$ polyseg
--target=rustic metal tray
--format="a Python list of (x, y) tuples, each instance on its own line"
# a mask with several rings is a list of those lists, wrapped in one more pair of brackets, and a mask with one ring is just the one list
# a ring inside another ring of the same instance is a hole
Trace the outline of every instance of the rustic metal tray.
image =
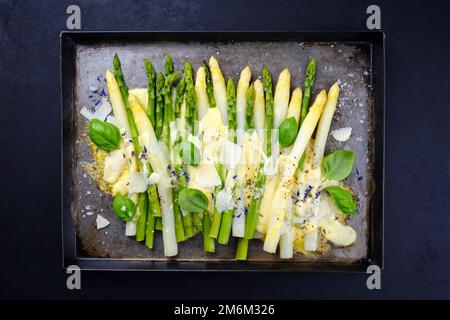
[[(370, 263), (382, 266), (383, 236), (384, 120), (384, 34), (380, 32), (62, 32), (61, 38), (62, 152), (62, 203), (64, 268), (75, 263), (84, 269), (119, 270), (192, 270), (327, 271), (365, 271)], [(203, 253), (201, 237), (179, 244), (179, 255), (174, 258), (165, 258), (162, 253), (162, 238), (156, 235), (154, 250), (149, 250), (142, 244), (124, 235), (124, 224), (113, 216), (111, 197), (102, 193), (83, 169), (82, 163), (91, 161), (92, 157), (84, 136), (87, 122), (79, 113), (82, 106), (90, 103), (88, 99), (89, 85), (107, 70), (112, 68), (112, 58), (115, 51), (119, 54), (129, 88), (146, 86), (146, 78), (142, 61), (145, 57), (151, 59), (158, 71), (163, 69), (164, 54), (170, 53), (178, 70), (182, 69), (183, 60), (189, 57), (195, 69), (211, 55), (217, 56), (225, 77), (232, 76), (236, 82), (241, 69), (247, 65), (251, 66), (253, 77), (259, 75), (263, 64), (268, 66), (276, 82), (278, 73), (287, 66), (292, 74), (291, 86), (302, 86), (307, 62), (313, 54), (316, 58), (318, 67), (313, 96), (322, 88), (328, 89), (335, 80), (341, 81), (341, 94), (332, 129), (350, 125), (353, 130), (351, 139), (344, 143), (339, 143), (330, 138), (327, 144), (328, 151), (337, 148), (350, 148), (355, 151), (356, 159), (355, 171), (347, 181), (359, 198), (358, 214), (349, 222), (359, 234), (355, 244), (347, 248), (332, 248), (327, 254), (308, 257), (297, 255), (291, 260), (281, 260), (278, 256), (265, 253), (259, 241), (251, 241), (248, 262), (234, 261), (236, 246), (234, 240), (227, 246), (216, 245), (216, 254)], [(112, 223), (105, 229), (97, 230), (95, 225), (96, 212), (104, 216)]]

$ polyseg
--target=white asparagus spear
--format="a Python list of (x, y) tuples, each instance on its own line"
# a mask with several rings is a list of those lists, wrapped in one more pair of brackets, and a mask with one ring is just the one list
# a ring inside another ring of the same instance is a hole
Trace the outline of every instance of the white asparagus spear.
[[(292, 229), (292, 205), (290, 209), (287, 210), (285, 222), (284, 231), (281, 236), (280, 241), (280, 258), (284, 259), (293, 258), (293, 243), (294, 239), (293, 235), (294, 233)], [(286, 119), (294, 117), (298, 125), (299, 121), (301, 108), (302, 92), (299, 87), (292, 92), (291, 100), (289, 104)], [(289, 154), (292, 148), (288, 147), (283, 150), (283, 154)]]
[(208, 111), (209, 106), (209, 102), (206, 87), (206, 75), (204, 67), (200, 67), (198, 68), (196, 76), (195, 89), (197, 97), (198, 107), (198, 112), (199, 120), (200, 120), (205, 116)]
[(250, 81), (251, 77), (251, 69), (247, 66), (241, 71), (240, 78), (238, 84), (236, 98), (236, 106), (237, 128), (237, 143), (241, 145), (244, 135), (246, 116), (246, 96)]
[(282, 234), (281, 238), (280, 239), (280, 258), (283, 259), (289, 259), (293, 258), (293, 243), (295, 239), (292, 233), (291, 229), (289, 229), (289, 230)]
[(233, 237), (244, 237), (245, 231), (245, 193), (244, 187), (246, 168), (246, 157), (247, 141), (248, 139), (244, 137), (242, 143), (240, 158), (238, 165), (236, 166), (237, 172), (236, 186), (235, 197), (236, 208), (233, 216), (232, 227), (232, 233)]
[[(130, 167), (126, 172), (126, 174), (121, 177), (119, 185), (113, 187), (113, 193), (116, 194), (119, 188), (128, 190), (127, 184), (128, 186), (129, 173), (137, 170), (136, 158), (130, 154), (135, 151), (134, 146), (128, 142), (131, 138), (131, 132), (126, 111), (126, 108), (116, 79), (111, 71), (107, 70), (105, 77), (106, 79), (111, 104), (116, 122), (123, 135), (124, 147), (131, 161)], [(126, 223), (125, 232), (125, 236), (134, 236), (136, 233), (136, 220), (131, 220)], [(134, 193), (129, 193), (128, 196), (136, 205), (138, 202), (138, 194)], [(120, 188), (121, 183), (125, 184), (125, 188)]]
[(288, 201), (291, 201), (292, 188), (294, 181), (294, 175), (301, 157), (309, 141), (318, 122), (326, 102), (327, 98), (325, 90), (321, 90), (300, 129), (291, 152), (288, 156), (283, 156), (283, 168), (278, 189), (273, 200), (272, 212), (264, 244), (264, 251), (272, 253), (275, 253), (280, 237), (282, 231), (282, 227), (288, 206)]
[[(290, 71), (286, 68), (280, 73), (276, 87), (274, 97), (274, 129), (278, 129), (281, 123), (286, 119), (288, 110), (290, 89)], [(278, 134), (274, 134), (276, 135), (272, 135), (272, 156), (277, 157), (281, 150), (278, 139)], [(283, 221), (282, 224), (287, 225), (285, 221)], [(287, 247), (283, 247), (283, 251), (285, 251)], [(285, 231), (286, 227), (284, 225), (283, 230)]]
[(266, 234), (269, 221), (271, 214), (272, 205), (273, 201), (273, 198), (276, 193), (279, 182), (279, 178), (277, 174), (272, 176), (266, 177), (266, 183), (265, 183), (263, 196), (261, 200), (260, 210), (256, 230), (262, 234)]
[(105, 78), (106, 78), (109, 96), (110, 96), (110, 100), (114, 115), (115, 120), (120, 130), (124, 130), (124, 137), (131, 140), (131, 133), (128, 121), (125, 105), (117, 82), (114, 75), (111, 71), (107, 70)]
[(245, 232), (245, 212), (244, 189), (245, 161), (245, 131), (247, 95), (247, 90), (248, 90), (251, 77), (251, 70), (247, 65), (241, 72), (238, 84), (236, 96), (237, 137), (237, 144), (242, 146), (241, 160), (237, 168), (238, 172), (236, 196), (236, 208), (232, 224), (232, 235), (235, 237), (243, 237)]
[[(327, 99), (327, 95), (325, 90), (322, 90), (317, 96), (315, 100), (308, 113), (307, 117), (302, 125), (295, 141), (291, 152), (291, 156), (295, 157), (297, 161), (299, 161), (310, 139), (324, 107), (326, 103)], [(310, 120), (306, 123), (306, 119)]]
[[(273, 128), (277, 130), (282, 122), (286, 119), (287, 111), (289, 102), (290, 88), (290, 71), (286, 68), (280, 73), (276, 87), (274, 97), (274, 119)], [(280, 152), (280, 148), (278, 140), (278, 134), (272, 134), (272, 155), (277, 156)]]
[[(328, 94), (327, 101), (319, 121), (317, 128), (316, 138), (314, 144), (312, 168), (316, 168), (316, 172), (320, 175), (319, 180), (321, 179), (321, 173), (320, 169), (324, 153), (326, 143), (332, 120), (336, 107), (339, 94), (339, 86), (337, 82), (330, 87)], [(315, 207), (313, 216), (311, 219), (312, 230), (305, 235), (304, 242), (305, 250), (312, 251), (317, 250), (319, 235), (318, 219), (317, 215), (319, 214), (319, 208)], [(317, 200), (320, 200), (321, 196), (320, 194)]]
[(276, 130), (279, 126), (286, 118), (288, 108), (290, 91), (290, 71), (286, 68), (280, 73), (276, 87), (274, 97), (274, 127)]
[(129, 97), (129, 102), (137, 128), (140, 134), (140, 144), (148, 150), (148, 160), (154, 171), (160, 175), (160, 180), (157, 184), (158, 191), (161, 202), (162, 215), (164, 252), (165, 256), (175, 256), (178, 252), (175, 234), (175, 229), (173, 205), (172, 190), (170, 183), (170, 178), (167, 169), (169, 162), (160, 149), (153, 127), (145, 112), (134, 95), (130, 94)]
[(289, 104), (286, 118), (294, 117), (296, 119), (297, 125), (299, 122), (301, 108), (302, 92), (301, 88), (297, 87), (292, 93), (290, 104)]
[(148, 104), (148, 89), (146, 88), (133, 88), (135, 89), (131, 89), (128, 91), (130, 95), (131, 94), (135, 95), (140, 103), (145, 112), (147, 112)]
[(252, 199), (253, 191), (259, 166), (260, 152), (261, 145), (259, 141), (258, 135), (255, 130), (253, 133), (246, 132), (243, 142), (241, 162), (238, 167), (238, 173), (237, 182), (238, 192), (236, 201), (237, 205), (236, 213), (233, 220), (232, 231), (234, 237), (244, 237), (245, 230), (246, 210), (250, 207)]
[(323, 157), (326, 143), (332, 120), (336, 107), (339, 95), (339, 86), (337, 81), (330, 87), (328, 94), (327, 102), (325, 106), (317, 128), (316, 138), (314, 145), (314, 165), (318, 166), (321, 164)]
[(209, 61), (209, 68), (210, 68), (213, 85), (213, 91), (216, 104), (221, 114), (223, 124), (228, 126), (228, 107), (226, 91), (226, 86), (224, 78), (217, 60), (212, 56)]

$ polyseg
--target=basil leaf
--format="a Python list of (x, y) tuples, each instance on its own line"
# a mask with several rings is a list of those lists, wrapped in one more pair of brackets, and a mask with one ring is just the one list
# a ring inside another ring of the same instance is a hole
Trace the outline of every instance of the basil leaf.
[(183, 190), (179, 193), (178, 200), (179, 205), (184, 209), (189, 212), (197, 213), (206, 212), (208, 211), (208, 205), (209, 201), (205, 194), (201, 190), (190, 188), (188, 188)]
[(193, 166), (198, 166), (200, 162), (200, 151), (195, 146), (192, 142), (185, 141), (178, 143), (178, 147), (179, 151), (178, 152), (183, 162), (183, 163), (192, 165)]
[(101, 149), (106, 151), (110, 151), (118, 149), (121, 137), (119, 129), (115, 125), (96, 119), (90, 121), (88, 132), (91, 140), (97, 146)]
[(126, 222), (131, 220), (134, 216), (136, 212), (136, 206), (132, 200), (127, 197), (120, 194), (118, 194), (114, 197), (113, 204), (113, 208), (116, 215), (122, 220)]
[(330, 154), (323, 159), (322, 166), (322, 173), (327, 179), (339, 181), (347, 178), (350, 173), (352, 169), (355, 157), (353, 151), (349, 150), (339, 150)]
[(282, 147), (287, 147), (291, 145), (295, 140), (297, 136), (298, 130), (298, 126), (295, 117), (290, 117), (282, 122), (278, 129), (278, 139)]
[(356, 202), (353, 198), (352, 194), (340, 187), (336, 186), (330, 186), (325, 188), (321, 191), (328, 193), (334, 200), (337, 206), (343, 213), (350, 214), (354, 214), (354, 213), (356, 209)]

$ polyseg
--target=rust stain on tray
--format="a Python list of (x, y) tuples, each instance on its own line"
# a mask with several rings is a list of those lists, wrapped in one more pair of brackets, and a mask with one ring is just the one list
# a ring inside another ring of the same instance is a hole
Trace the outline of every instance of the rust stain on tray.
[[(260, 76), (263, 64), (269, 67), (275, 84), (279, 73), (286, 66), (291, 72), (291, 88), (303, 86), (306, 64), (312, 56), (316, 57), (318, 67), (313, 93), (313, 97), (322, 89), (328, 89), (336, 81), (340, 81), (341, 93), (331, 130), (348, 126), (352, 127), (352, 136), (346, 143), (337, 142), (330, 136), (327, 142), (327, 152), (337, 149), (348, 148), (354, 150), (356, 156), (355, 167), (346, 182), (356, 193), (359, 200), (358, 213), (348, 223), (354, 227), (358, 235), (357, 241), (349, 248), (332, 248), (327, 254), (308, 257), (297, 253), (291, 260), (282, 260), (276, 255), (268, 254), (262, 250), (262, 243), (256, 240), (250, 242), (248, 259), (252, 261), (289, 263), (293, 261), (354, 262), (366, 257), (368, 249), (368, 207), (371, 194), (374, 190), (372, 185), (373, 135), (374, 121), (370, 82), (371, 77), (369, 44), (352, 45), (335, 43), (263, 42), (236, 42), (222, 43), (200, 42), (153, 42), (128, 44), (121, 43), (77, 45), (76, 60), (74, 131), (74, 202), (72, 206), (72, 216), (76, 223), (78, 256), (84, 257), (165, 260), (163, 253), (162, 237), (156, 233), (154, 250), (150, 250), (132, 237), (126, 237), (124, 233), (125, 225), (112, 212), (112, 197), (102, 192), (80, 164), (92, 161), (92, 155), (83, 137), (87, 122), (79, 113), (81, 108), (91, 104), (88, 96), (90, 84), (95, 83), (97, 76), (112, 68), (112, 59), (115, 52), (119, 54), (127, 84), (130, 88), (145, 87), (147, 83), (143, 62), (143, 58), (150, 58), (157, 71), (163, 70), (165, 53), (171, 53), (176, 70), (181, 70), (185, 59), (189, 59), (196, 69), (213, 54), (218, 60), (226, 79), (231, 76), (237, 82), (241, 69), (247, 65), (251, 67), (253, 80)], [(202, 239), (200, 235), (179, 244), (179, 255), (172, 259), (180, 261), (224, 261), (235, 260), (236, 240), (232, 239), (228, 246), (216, 245), (216, 254), (205, 253), (202, 248)], [(106, 229), (96, 230), (95, 219), (98, 213), (112, 222)]]

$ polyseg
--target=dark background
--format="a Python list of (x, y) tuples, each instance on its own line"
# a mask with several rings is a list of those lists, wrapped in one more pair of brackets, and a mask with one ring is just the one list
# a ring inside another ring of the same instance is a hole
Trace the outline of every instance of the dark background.
[[(450, 66), (449, 61), (450, 1), (234, 1), (79, 1), (0, 1), (0, 298), (220, 298), (267, 298), (450, 298), (450, 191), (449, 113)], [(367, 274), (295, 273), (209, 273), (82, 272), (82, 291), (66, 290), (66, 274), (62, 267), (60, 205), (60, 140), (59, 33), (66, 28), (66, 9), (71, 3), (81, 6), (82, 30), (340, 30), (366, 30), (366, 7), (372, 3), (381, 6), (382, 28), (386, 35), (386, 77), (385, 266), (382, 276), (382, 290), (369, 291), (366, 287)]]

